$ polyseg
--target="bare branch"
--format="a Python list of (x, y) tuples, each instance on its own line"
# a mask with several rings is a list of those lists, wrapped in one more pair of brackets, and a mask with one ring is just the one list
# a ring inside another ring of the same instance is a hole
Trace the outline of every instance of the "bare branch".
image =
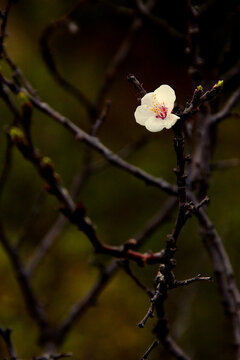
[(210, 277), (202, 277), (200, 274), (192, 278), (181, 281), (175, 281), (174, 286), (173, 284), (173, 288), (184, 286), (188, 286), (190, 284), (194, 282), (203, 281), (212, 281), (214, 280)]
[(154, 331), (158, 338), (169, 353), (180, 359), (190, 359), (174, 342), (169, 335), (168, 323), (165, 314), (164, 304), (168, 295), (168, 289), (172, 288), (176, 282), (173, 270), (175, 263), (174, 257), (176, 250), (176, 244), (180, 233), (188, 218), (188, 213), (190, 210), (190, 205), (187, 201), (186, 176), (185, 173), (185, 163), (186, 159), (184, 153), (184, 140), (183, 135), (182, 122), (180, 121), (175, 124), (173, 128), (174, 132), (174, 145), (177, 161), (177, 168), (174, 170), (176, 174), (178, 190), (178, 198), (179, 208), (177, 218), (172, 233), (168, 237), (167, 243), (164, 251), (165, 259), (159, 266), (159, 270), (155, 279), (155, 292), (151, 299), (151, 304), (146, 314), (142, 320), (138, 325), (141, 329), (144, 327), (148, 319), (153, 317), (154, 311), (156, 309), (158, 319)]
[[(126, 159), (136, 152), (136, 151), (140, 149), (150, 141), (149, 137), (144, 136), (134, 142), (128, 144), (118, 151), (117, 154), (120, 157), (124, 159)], [(102, 159), (98, 161), (91, 164), (91, 169), (90, 169), (93, 174), (95, 174), (95, 173), (103, 170), (110, 165), (106, 160)]]
[(63, 89), (74, 97), (84, 106), (91, 116), (96, 116), (96, 108), (78, 88), (72, 84), (61, 75), (58, 69), (53, 56), (50, 48), (49, 43), (56, 30), (61, 27), (65, 28), (69, 21), (73, 13), (87, 4), (88, 4), (88, 1), (78, 1), (78, 3), (64, 16), (48, 24), (48, 25), (44, 30), (41, 36), (40, 41), (42, 56), (49, 71), (56, 81)]
[(133, 74), (129, 74), (127, 77), (127, 79), (131, 84), (132, 82), (132, 84), (139, 94), (141, 99), (145, 94), (146, 96), (147, 91), (144, 89), (142, 85), (138, 80)]
[(38, 94), (36, 90), (34, 89), (33, 88), (24, 75), (21, 69), (19, 68), (8, 54), (8, 53), (4, 47), (3, 49), (3, 54), (4, 58), (10, 67), (13, 71), (13, 77), (15, 81), (19, 84), (22, 83), (23, 85), (32, 96), (38, 97)]
[(38, 325), (41, 331), (43, 331), (47, 328), (48, 324), (48, 320), (45, 313), (34, 292), (32, 288), (27, 274), (24, 268), (24, 266), (16, 250), (10, 242), (6, 236), (1, 223), (0, 224), (0, 241), (7, 254), (15, 272), (15, 274), (22, 292), (25, 302), (27, 310), (32, 318)]
[(185, 35), (181, 33), (171, 26), (169, 24), (165, 19), (161, 18), (158, 17), (152, 14), (151, 13), (141, 0), (134, 0), (135, 5), (138, 15), (145, 21), (146, 21), (151, 24), (158, 27), (159, 29), (164, 31), (174, 37), (180, 40), (186, 40)]
[(102, 272), (99, 279), (96, 283), (90, 290), (84, 298), (71, 309), (70, 313), (66, 319), (58, 328), (56, 342), (56, 343), (61, 345), (70, 329), (79, 319), (85, 313), (87, 309), (95, 303), (99, 295), (104, 289), (108, 283), (110, 279), (116, 271), (118, 267), (117, 261), (112, 261), (110, 265)]
[(188, 5), (187, 9), (188, 15), (188, 34), (187, 38), (188, 42), (187, 45), (186, 52), (189, 58), (189, 65), (188, 72), (192, 77), (196, 86), (201, 83), (201, 79), (200, 68), (203, 61), (200, 56), (199, 51), (200, 53), (199, 38), (200, 34), (199, 23), (199, 19), (200, 13), (198, 7), (192, 5), (192, 0), (185, 1)]
[(0, 76), (0, 96), (6, 104), (7, 106), (14, 116), (14, 120), (13, 123), (20, 119), (20, 113), (16, 105), (12, 100), (8, 93), (8, 89), (1, 81), (1, 73)]
[(240, 60), (238, 60), (234, 66), (233, 66), (224, 73), (221, 77), (224, 81), (226, 83), (227, 83), (236, 77), (240, 75)]
[(119, 261), (119, 264), (128, 275), (135, 283), (135, 284), (145, 292), (151, 297), (153, 297), (154, 293), (153, 291), (145, 286), (133, 273), (131, 269), (128, 261)]
[(44, 256), (51, 247), (54, 241), (57, 237), (62, 231), (65, 226), (68, 222), (67, 218), (63, 217), (65, 216), (60, 215), (44, 237), (43, 238), (40, 244), (37, 248), (35, 252), (30, 259), (27, 265), (26, 270), (29, 275), (33, 273), (37, 266), (40, 262)]
[(50, 106), (45, 103), (40, 102), (38, 99), (31, 97), (30, 99), (35, 107), (49, 116), (61, 124), (69, 130), (75, 136), (76, 140), (81, 141), (86, 143), (92, 147), (97, 151), (110, 163), (115, 166), (120, 168), (138, 178), (142, 180), (147, 184), (151, 184), (161, 189), (167, 193), (172, 195), (176, 195), (176, 188), (168, 183), (164, 179), (154, 177), (146, 172), (135, 166), (130, 164), (121, 158), (101, 143), (99, 139), (95, 137), (88, 134), (70, 121), (70, 120), (54, 110)]
[[(99, 279), (82, 300), (78, 303), (71, 309), (69, 314), (64, 322), (60, 326), (58, 330), (58, 344), (61, 344), (64, 340), (68, 332), (72, 327), (86, 311), (96, 300), (105, 288), (108, 283), (117, 271), (119, 267), (119, 260), (113, 260), (110, 264), (100, 275)], [(164, 204), (159, 211), (147, 224), (142, 231), (135, 236), (136, 242), (136, 249), (143, 245), (147, 240), (152, 233), (162, 224), (167, 220), (170, 214), (173, 210), (176, 204), (176, 199), (168, 199)]]
[(138, 323), (138, 327), (140, 328), (144, 328), (146, 323), (149, 318), (153, 318), (154, 317), (154, 313), (155, 301), (159, 299), (157, 298), (161, 295), (156, 290), (154, 295), (151, 299), (151, 304), (148, 309), (146, 314), (142, 320)]
[(240, 166), (240, 159), (236, 158), (231, 158), (233, 159), (220, 160), (212, 163), (211, 166), (211, 170), (225, 170), (231, 168)]
[(7, 137), (7, 143), (6, 148), (3, 165), (2, 170), (0, 176), (0, 199), (4, 188), (4, 187), (8, 178), (9, 173), (11, 168), (12, 162), (12, 143), (8, 136)]
[(182, 360), (191, 360), (191, 358), (183, 352), (183, 351), (176, 343), (171, 336), (167, 335), (162, 341), (162, 343), (165, 349), (173, 356), (177, 359)]
[(106, 94), (114, 79), (119, 68), (126, 59), (132, 47), (132, 43), (135, 37), (141, 28), (142, 27), (142, 23), (140, 19), (136, 18), (137, 19), (134, 19), (127, 33), (118, 50), (112, 60), (107, 70), (105, 75), (105, 79), (99, 91), (95, 102), (97, 108), (103, 101), (104, 97)]
[(92, 136), (97, 136), (99, 130), (101, 126), (106, 119), (109, 112), (110, 106), (112, 101), (106, 100), (102, 111), (100, 115), (96, 120), (92, 126), (91, 133)]
[(141, 359), (142, 360), (146, 360), (154, 348), (158, 346), (159, 342), (158, 340), (154, 340), (153, 342), (144, 354)]
[[(209, 254), (214, 271), (220, 294), (223, 299), (223, 304), (227, 317), (230, 319), (232, 326), (234, 338), (234, 347), (238, 358), (240, 358), (240, 315), (239, 311), (240, 301), (240, 294), (235, 279), (234, 273), (228, 256), (225, 250), (220, 237), (203, 209), (200, 209), (197, 215), (199, 221), (201, 234), (202, 236), (203, 242)], [(195, 200), (193, 195), (191, 199)]]
[(19, 234), (18, 239), (16, 246), (17, 250), (18, 248), (19, 250), (23, 243), (27, 240), (28, 236), (31, 236), (32, 227), (36, 219), (40, 212), (45, 193), (44, 194), (42, 190), (37, 198), (32, 207), (28, 213), (25, 220), (24, 220)]
[(11, 329), (4, 329), (0, 327), (0, 335), (4, 341), (6, 345), (7, 350), (11, 360), (17, 360), (17, 356), (11, 339)]
[(119, 258), (124, 258), (132, 260), (136, 262), (140, 265), (149, 264), (156, 264), (163, 260), (165, 256), (163, 252), (155, 253), (146, 253), (142, 254), (133, 250), (129, 243), (124, 244), (121, 246), (113, 246), (105, 244), (98, 238), (94, 225), (86, 215), (86, 207), (81, 203), (75, 205), (74, 201), (71, 196), (65, 188), (63, 188), (59, 180), (59, 176), (55, 171), (53, 162), (47, 157), (40, 156), (40, 152), (35, 149), (32, 144), (28, 144), (27, 140), (21, 130), (17, 128), (12, 128), (10, 131), (10, 135), (12, 140), (26, 159), (32, 163), (43, 180), (44, 179), (47, 183), (47, 188), (48, 192), (55, 196), (63, 205), (61, 211), (68, 219), (74, 225), (87, 236), (95, 251), (97, 253), (107, 254)]
[[(52, 246), (57, 237), (58, 237), (68, 222), (64, 216), (60, 215), (43, 238), (41, 242), (38, 246), (34, 253), (31, 257), (27, 266), (27, 270), (29, 274), (33, 273), (37, 266), (48, 251)], [(104, 169), (107, 163), (101, 161), (97, 163), (92, 165), (90, 164), (89, 153), (90, 148), (87, 146), (85, 150), (85, 155), (84, 157), (82, 171), (75, 177), (71, 186), (70, 192), (74, 199), (78, 193), (80, 188), (82, 188), (87, 179), (90, 174), (100, 170)], [(144, 229), (144, 233), (139, 234), (139, 242), (147, 236), (150, 236), (153, 229), (160, 224), (165, 215), (164, 215), (168, 210), (172, 208), (176, 202), (176, 198), (173, 198), (168, 200), (165, 207), (159, 211), (156, 215), (152, 220), (148, 227)], [(144, 137), (120, 151), (121, 156), (127, 156), (140, 147), (146, 143), (146, 138)]]
[(8, 0), (6, 4), (5, 10), (1, 12), (1, 18), (0, 18), (2, 21), (1, 20), (0, 35), (0, 58), (2, 58), (3, 48), (4, 44), (4, 40), (7, 35), (6, 30), (7, 25), (8, 17), (11, 7), (13, 3), (13, 0)]
[(240, 86), (232, 95), (228, 100), (224, 107), (217, 113), (212, 115), (211, 120), (211, 124), (216, 124), (227, 117), (230, 116), (233, 108), (237, 103), (240, 97)]

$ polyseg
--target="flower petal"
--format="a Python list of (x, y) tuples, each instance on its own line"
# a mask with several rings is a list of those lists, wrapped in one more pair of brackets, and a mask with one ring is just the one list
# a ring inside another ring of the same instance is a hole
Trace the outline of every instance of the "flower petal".
[(148, 93), (142, 97), (141, 102), (142, 105), (146, 105), (153, 106), (153, 99), (154, 101), (153, 94), (155, 93), (151, 92), (149, 93)]
[(141, 125), (145, 125), (145, 123), (149, 118), (153, 116), (153, 112), (150, 110), (149, 106), (145, 105), (141, 105), (137, 107), (135, 112), (134, 115), (137, 123), (139, 123)]
[(159, 119), (154, 116), (153, 116), (147, 120), (145, 124), (146, 129), (152, 132), (156, 132), (161, 131), (164, 127), (164, 122), (160, 119)]
[(169, 85), (162, 85), (154, 91), (154, 93), (156, 96), (157, 101), (161, 104), (162, 104), (163, 102), (168, 109), (168, 111), (170, 114), (173, 108), (176, 97), (175, 92)]
[(176, 122), (180, 117), (176, 116), (178, 115), (172, 114), (170, 114), (165, 118), (164, 123), (165, 123), (164, 127), (167, 129), (171, 128)]

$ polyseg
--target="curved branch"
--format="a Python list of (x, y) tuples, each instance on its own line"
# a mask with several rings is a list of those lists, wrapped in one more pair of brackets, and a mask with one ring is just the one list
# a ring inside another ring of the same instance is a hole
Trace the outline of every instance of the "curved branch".
[(27, 310), (31, 316), (33, 320), (37, 323), (39, 327), (43, 332), (49, 325), (48, 320), (44, 311), (33, 290), (23, 264), (16, 250), (10, 242), (6, 236), (1, 223), (0, 224), (0, 241), (8, 256), (12, 264), (14, 270), (24, 298)]
[(231, 112), (233, 108), (237, 103), (240, 97), (240, 86), (232, 95), (228, 100), (224, 107), (217, 113), (213, 114), (211, 117), (210, 121), (212, 125), (217, 124), (225, 118), (231, 115)]

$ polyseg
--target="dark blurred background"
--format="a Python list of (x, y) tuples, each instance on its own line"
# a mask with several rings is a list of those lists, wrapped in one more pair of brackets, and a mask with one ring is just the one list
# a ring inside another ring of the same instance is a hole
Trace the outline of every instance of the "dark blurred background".
[[(184, 106), (191, 98), (195, 84), (189, 72), (189, 59), (186, 53), (186, 41), (171, 36), (167, 31), (146, 23), (142, 30), (136, 36), (128, 58), (121, 67), (107, 96), (112, 102), (109, 115), (102, 127), (99, 136), (106, 145), (116, 152), (144, 136), (148, 139), (145, 145), (128, 159), (132, 163), (155, 175), (175, 184), (175, 177), (172, 170), (175, 165), (175, 156), (172, 142), (173, 134), (167, 130), (153, 134), (135, 123), (133, 114), (138, 103), (136, 93), (126, 79), (127, 74), (134, 73), (148, 92), (165, 83), (175, 88), (178, 105)], [(73, 352), (73, 359), (138, 359), (153, 340), (152, 330), (155, 320), (150, 320), (143, 331), (136, 326), (142, 318), (149, 304), (148, 298), (124, 272), (120, 271), (99, 298), (95, 306), (90, 309), (71, 331), (61, 350)], [(51, 48), (60, 73), (84, 92), (89, 99), (93, 99), (102, 83), (107, 66), (119, 47), (132, 20), (101, 3), (96, 2), (75, 13), (71, 21), (79, 30), (73, 34), (67, 27), (59, 29), (50, 40)], [(89, 215), (96, 225), (99, 236), (105, 243), (120, 244), (138, 233), (159, 208), (167, 197), (163, 192), (149, 186), (120, 170), (107, 165), (102, 171), (92, 176), (77, 198), (87, 205)], [(84, 108), (54, 81), (41, 57), (39, 39), (47, 24), (68, 12), (77, 1), (51, 0), (32, 1), (22, 0), (13, 5), (9, 19), (7, 46), (8, 52), (22, 70), (42, 99), (84, 129), (89, 131), (89, 123)], [(97, 279), (98, 271), (94, 263), (99, 262), (106, 263), (111, 259), (101, 256), (95, 257), (90, 244), (84, 236), (69, 224), (64, 230), (53, 247), (37, 269), (34, 278), (34, 285), (54, 324), (65, 318), (71, 305), (81, 298)], [(196, 283), (189, 287), (174, 290), (168, 295), (167, 310), (173, 336), (194, 359), (232, 359), (229, 324), (225, 318), (215, 283)], [(12, 240), (16, 245), (35, 203), (39, 204), (39, 212), (30, 225), (20, 249), (22, 256), (28, 258), (58, 215), (58, 202), (44, 191), (42, 183), (33, 167), (15, 150), (12, 168), (1, 202), (1, 217)], [(206, 8), (200, 20), (200, 35), (201, 55), (204, 61), (201, 71), (206, 89), (216, 83), (229, 68), (237, 62), (239, 55), (238, 37), (240, 24), (240, 10), (237, 2), (197, 1), (193, 3)], [(209, 193), (211, 201), (208, 212), (220, 235), (229, 254), (239, 283), (239, 225), (240, 177), (239, 166), (227, 170), (213, 172)], [(21, 293), (6, 255), (0, 247), (0, 325), (13, 328), (13, 340), (20, 357), (24, 359), (40, 353), (41, 349), (36, 345), (37, 329), (27, 314)], [(64, 128), (35, 110), (32, 124), (34, 140), (41, 153), (52, 158), (65, 186), (69, 187), (75, 174), (81, 170), (84, 148)], [(199, 237), (196, 219), (192, 218), (184, 229), (178, 243), (176, 275), (178, 279), (185, 279), (199, 274), (213, 276), (210, 261)], [(214, 161), (231, 158), (240, 158), (239, 136), (240, 130), (239, 118), (233, 117), (225, 120), (219, 127)], [(182, 33), (187, 33), (188, 13), (185, 1), (159, 2), (153, 13)], [(157, 251), (164, 247), (166, 236), (172, 230), (174, 216), (151, 236), (143, 249)], [(152, 287), (157, 265), (143, 268), (133, 265), (134, 271), (148, 287)], [(0, 120), (2, 129), (11, 122), (12, 116), (0, 100)], [(240, 80), (236, 76), (223, 90), (221, 106)], [(0, 132), (0, 163), (3, 163), (6, 141), (4, 131)], [(160, 346), (151, 355), (151, 359), (170, 358)], [(111, 4), (131, 7), (132, 1), (111, 1)], [(1, 62), (1, 71), (6, 75), (10, 74), (5, 62)], [(94, 151), (93, 156), (96, 163), (103, 160)]]

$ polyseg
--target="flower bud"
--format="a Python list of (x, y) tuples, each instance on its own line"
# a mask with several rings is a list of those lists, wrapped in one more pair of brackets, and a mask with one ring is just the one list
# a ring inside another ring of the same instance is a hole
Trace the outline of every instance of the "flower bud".
[(218, 83), (213, 86), (214, 90), (216, 88), (219, 88), (223, 86), (224, 81), (223, 80), (219, 80)]
[(12, 127), (9, 132), (9, 135), (13, 143), (18, 146), (18, 145), (25, 144), (26, 142), (25, 136), (22, 130), (16, 127)]

